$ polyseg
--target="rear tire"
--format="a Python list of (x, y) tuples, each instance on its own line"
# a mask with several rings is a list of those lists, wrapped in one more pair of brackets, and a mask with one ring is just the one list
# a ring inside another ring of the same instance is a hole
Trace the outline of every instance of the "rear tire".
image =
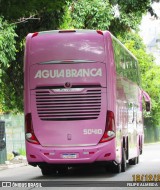
[(137, 165), (139, 162), (139, 155), (137, 158)]
[(57, 168), (57, 170), (58, 174), (62, 175), (67, 174), (68, 170), (68, 167), (61, 167)]
[(116, 164), (113, 165), (113, 172), (116, 173), (120, 173), (121, 171), (121, 164), (119, 162), (116, 166)]
[(43, 176), (49, 176), (57, 173), (57, 171), (51, 167), (50, 168), (48, 167), (41, 167), (41, 171)]
[(137, 163), (137, 157), (130, 159), (129, 160), (129, 165), (136, 165)]
[(51, 170), (47, 168), (41, 168), (42, 175), (44, 176), (48, 176), (52, 174)]
[(126, 153), (124, 148), (122, 148), (122, 158), (121, 163), (115, 164), (113, 166), (113, 172), (116, 173), (125, 172), (126, 170), (126, 165), (127, 167), (126, 160)]
[(122, 160), (121, 167), (121, 171), (124, 172), (126, 171), (126, 153), (124, 147), (122, 150)]

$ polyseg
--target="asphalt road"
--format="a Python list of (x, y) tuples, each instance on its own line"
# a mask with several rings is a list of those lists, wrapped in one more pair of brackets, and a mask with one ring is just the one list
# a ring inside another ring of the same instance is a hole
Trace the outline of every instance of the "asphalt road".
[[(38, 167), (26, 166), (16, 168), (8, 169), (0, 171), (0, 181), (32, 181), (32, 180), (37, 182), (46, 181), (53, 183), (59, 187), (54, 188), (57, 190), (62, 188), (67, 189), (83, 189), (83, 186), (87, 186), (86, 189), (94, 190), (92, 189), (97, 189), (96, 185), (97, 186), (102, 186), (97, 188), (103, 189), (107, 189), (106, 187), (102, 187), (105, 182), (110, 183), (114, 186), (114, 184), (120, 184), (125, 181), (131, 181), (140, 179), (145, 180), (146, 176), (153, 180), (159, 178), (160, 181), (160, 142), (155, 144), (148, 144), (144, 146), (143, 155), (140, 156), (140, 160), (139, 164), (135, 165), (128, 165), (127, 163), (127, 168), (126, 172), (115, 174), (110, 171), (106, 171), (103, 167), (92, 166), (79, 168), (72, 168), (65, 174), (59, 174), (48, 177), (42, 176), (41, 171)], [(114, 187), (113, 189), (133, 189), (136, 187)], [(151, 189), (151, 187), (142, 187), (139, 189)], [(152, 189), (160, 189), (160, 187), (152, 187)], [(68, 185), (73, 187), (63, 187)], [(48, 189), (47, 187), (42, 189)], [(31, 189), (34, 187), (29, 188), (27, 189)], [(135, 188), (138, 189), (140, 188)]]

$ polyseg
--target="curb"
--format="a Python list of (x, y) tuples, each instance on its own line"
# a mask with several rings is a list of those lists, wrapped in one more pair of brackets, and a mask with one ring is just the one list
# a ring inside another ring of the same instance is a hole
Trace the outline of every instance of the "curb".
[(14, 168), (25, 166), (26, 166), (29, 164), (26, 162), (22, 163), (14, 163), (4, 164), (0, 164), (0, 172), (2, 170)]

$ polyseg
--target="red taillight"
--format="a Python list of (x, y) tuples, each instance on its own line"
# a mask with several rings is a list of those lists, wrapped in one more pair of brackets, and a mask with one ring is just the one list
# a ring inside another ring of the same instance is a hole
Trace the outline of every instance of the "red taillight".
[(38, 32), (34, 32), (36, 33), (33, 33), (32, 38), (38, 35)]
[(76, 30), (59, 30), (59, 33), (65, 33), (72, 32), (76, 32)]
[(25, 117), (25, 132), (26, 140), (30, 142), (31, 143), (36, 144), (40, 144), (36, 137), (34, 133), (32, 122), (32, 118), (31, 113), (28, 113)]
[(103, 32), (101, 30), (97, 30), (97, 33), (103, 35)]
[(34, 155), (30, 155), (31, 158), (36, 158), (36, 156)]
[(106, 126), (105, 131), (102, 138), (101, 137), (100, 143), (106, 142), (114, 138), (115, 136), (115, 124), (114, 113), (111, 111), (107, 111)]

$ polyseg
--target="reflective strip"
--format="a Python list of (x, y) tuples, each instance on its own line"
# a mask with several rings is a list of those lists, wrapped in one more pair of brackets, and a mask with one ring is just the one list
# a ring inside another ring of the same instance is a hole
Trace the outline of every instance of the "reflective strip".
[(62, 145), (54, 144), (52, 145), (41, 145), (44, 147), (71, 147), (75, 146), (73, 147), (84, 146), (94, 146), (98, 144), (68, 144), (70, 145), (66, 144)]
[(43, 64), (41, 65), (46, 64), (61, 64), (66, 63), (64, 64), (69, 63), (95, 63), (95, 61), (91, 60), (51, 60), (53, 61), (49, 61), (40, 63), (37, 64)]

